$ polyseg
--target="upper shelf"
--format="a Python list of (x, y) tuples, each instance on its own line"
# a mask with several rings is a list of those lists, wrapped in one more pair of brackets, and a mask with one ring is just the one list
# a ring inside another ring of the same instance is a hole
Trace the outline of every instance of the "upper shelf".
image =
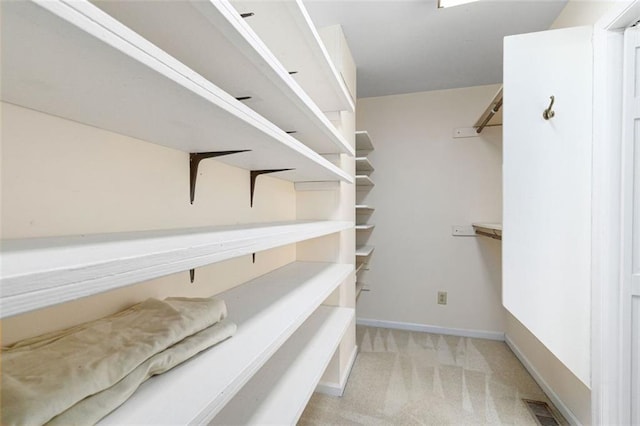
[(354, 227), (352, 222), (285, 222), (263, 225), (224, 226), (194, 229), (134, 232), (81, 236), (6, 240), (2, 241), (2, 268), (0, 272), (0, 316), (5, 317), (95, 294), (116, 288), (244, 255), (333, 233)]
[(502, 223), (473, 223), (472, 225), (476, 233), (476, 234), (489, 237), (494, 239), (501, 240), (502, 238)]
[(2, 9), (2, 100), (15, 104), (186, 152), (245, 150), (252, 151), (217, 158), (223, 162), (249, 170), (272, 169), (294, 169), (277, 173), (272, 176), (296, 182), (340, 180), (353, 183), (351, 176), (174, 58), (170, 56), (87, 1), (65, 2), (53, 0), (36, 3), (29, 1), (7, 2)]
[(485, 127), (490, 126), (501, 126), (503, 121), (502, 112), (503, 94), (503, 90), (502, 85), (485, 110), (478, 119), (474, 125), (474, 127), (479, 134)]
[(373, 145), (370, 137), (367, 131), (356, 131), (356, 151), (361, 151), (365, 152), (375, 150)]
[[(320, 154), (340, 153), (355, 154), (353, 149), (327, 118), (229, 2), (225, 0), (203, 2), (194, 0), (157, 2), (137, 1), (122, 2), (98, 0), (94, 4), (228, 93), (237, 98), (251, 97), (242, 102), (285, 131), (292, 132), (292, 136)], [(295, 38), (298, 34), (293, 34), (289, 36)]]
[(317, 262), (295, 262), (215, 296), (225, 301), (228, 309), (228, 319), (237, 324), (237, 331), (233, 337), (205, 351), (179, 366), (161, 375), (156, 376), (143, 383), (124, 404), (99, 423), (102, 424), (126, 425), (159, 424), (184, 425), (218, 424), (213, 418), (245, 385), (294, 333), (319, 306), (353, 271), (353, 265), (330, 264)]
[(270, 1), (258, 0), (231, 0), (233, 5), (239, 13), (252, 13), (253, 15), (247, 18), (247, 22), (289, 72), (295, 73), (293, 77), (323, 111), (355, 111), (355, 104), (340, 74), (333, 63), (308, 13), (301, 0)]

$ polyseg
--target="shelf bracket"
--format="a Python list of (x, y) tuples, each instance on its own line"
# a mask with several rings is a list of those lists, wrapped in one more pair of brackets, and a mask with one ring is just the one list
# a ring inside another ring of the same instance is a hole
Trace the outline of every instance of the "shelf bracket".
[(257, 177), (263, 174), (267, 174), (285, 171), (294, 170), (292, 169), (268, 169), (264, 170), (250, 170), (250, 206), (253, 207), (253, 203), (256, 181)]
[(193, 283), (194, 283), (195, 277), (195, 269), (190, 269), (189, 274), (190, 272), (190, 282)]
[(200, 161), (204, 159), (211, 158), (239, 153), (243, 152), (247, 152), (251, 150), (235, 150), (233, 151), (218, 151), (214, 152), (192, 153), (189, 154), (190, 168), (190, 203), (193, 204), (195, 197), (195, 189), (196, 185), (198, 168)]
[(252, 263), (256, 264), (255, 263), (256, 253), (254, 253), (256, 252), (252, 253)]

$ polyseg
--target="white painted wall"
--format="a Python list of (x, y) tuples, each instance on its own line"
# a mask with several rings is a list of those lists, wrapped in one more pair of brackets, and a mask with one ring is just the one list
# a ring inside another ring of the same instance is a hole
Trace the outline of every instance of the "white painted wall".
[[(501, 128), (487, 128), (478, 138), (456, 139), (452, 137), (454, 128), (472, 126), (496, 93), (498, 85), (360, 99), (358, 103), (357, 130), (368, 130), (376, 149), (368, 157), (376, 169), (371, 176), (376, 185), (364, 198), (358, 200), (376, 208), (369, 222), (376, 225), (368, 242), (376, 247), (363, 281), (372, 290), (359, 295), (357, 318), (409, 323), (463, 330), (505, 332), (504, 311), (501, 302), (501, 247), (498, 241), (482, 237), (452, 237), (451, 225), (469, 225), (473, 222), (501, 222), (501, 165), (502, 157)], [(437, 304), (437, 291), (448, 291), (448, 304), (444, 306)]]
[(576, 26), (591, 25), (595, 24), (598, 20), (610, 11), (620, 6), (621, 3), (631, 3), (631, 0), (570, 0), (549, 28), (556, 29)]
[[(549, 389), (570, 413), (574, 420), (582, 424), (591, 424), (591, 393), (588, 387), (573, 374), (538, 340), (518, 321), (507, 312), (506, 317), (506, 336), (521, 352), (529, 360), (529, 367), (537, 371), (539, 378), (547, 384)], [(630, 1), (604, 1), (570, 0), (549, 29), (555, 29), (594, 24), (603, 16), (622, 4)]]

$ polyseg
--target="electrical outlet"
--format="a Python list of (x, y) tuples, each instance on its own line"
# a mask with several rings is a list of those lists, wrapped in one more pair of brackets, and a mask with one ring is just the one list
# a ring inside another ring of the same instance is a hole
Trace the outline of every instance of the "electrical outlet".
[(447, 292), (441, 291), (440, 292), (439, 290), (438, 295), (437, 303), (442, 305), (446, 305), (447, 303)]

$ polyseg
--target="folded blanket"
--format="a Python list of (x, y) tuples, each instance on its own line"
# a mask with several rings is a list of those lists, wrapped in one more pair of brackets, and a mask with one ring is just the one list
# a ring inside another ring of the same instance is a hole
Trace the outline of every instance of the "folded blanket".
[(91, 425), (96, 423), (102, 418), (126, 401), (142, 383), (151, 377), (165, 372), (196, 355), (200, 352), (226, 339), (235, 333), (236, 325), (225, 319), (192, 336), (188, 337), (167, 349), (153, 356), (139, 366), (123, 379), (111, 387), (84, 399), (50, 421), (46, 425), (57, 426)]
[(2, 425), (41, 424), (64, 412), (88, 396), (96, 394), (114, 386), (152, 357), (186, 338), (199, 332), (226, 318), (226, 306), (223, 301), (211, 298), (201, 299), (170, 298), (163, 301), (150, 299), (119, 313), (68, 329), (25, 340), (2, 350)]

